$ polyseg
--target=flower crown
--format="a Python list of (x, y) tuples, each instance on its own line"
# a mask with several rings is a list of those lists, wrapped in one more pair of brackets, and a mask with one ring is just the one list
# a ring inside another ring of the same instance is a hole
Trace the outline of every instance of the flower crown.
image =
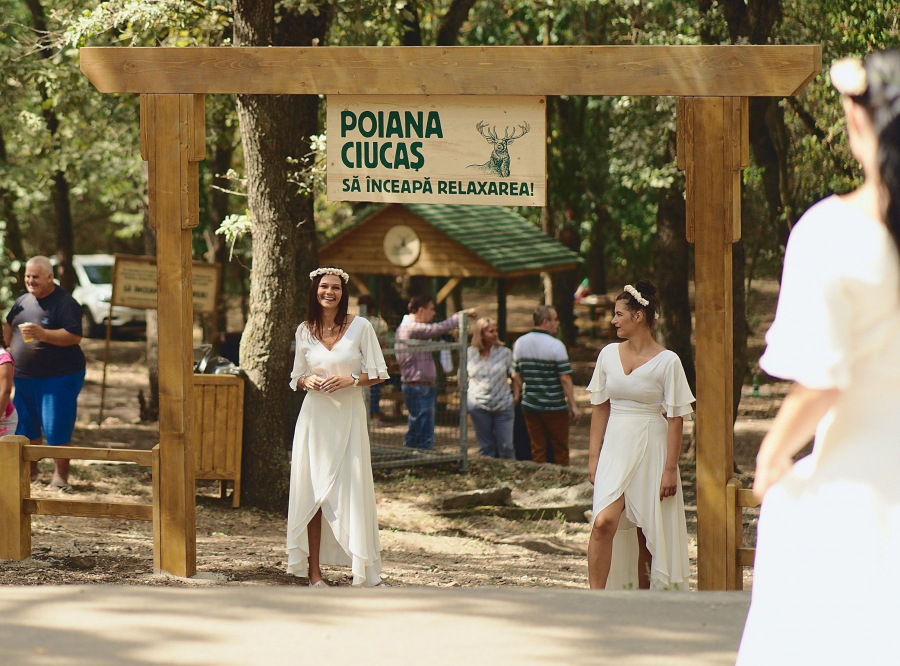
[(335, 275), (340, 277), (345, 283), (349, 283), (350, 277), (346, 272), (338, 268), (324, 267), (313, 270), (308, 274), (311, 280), (320, 275)]
[(842, 95), (859, 96), (864, 94), (868, 88), (868, 81), (867, 74), (861, 59), (854, 57), (845, 57), (833, 62), (829, 72), (832, 84)]
[(649, 305), (649, 301), (641, 296), (640, 292), (636, 288), (629, 284), (624, 287), (624, 291), (631, 295), (640, 305), (645, 307)]

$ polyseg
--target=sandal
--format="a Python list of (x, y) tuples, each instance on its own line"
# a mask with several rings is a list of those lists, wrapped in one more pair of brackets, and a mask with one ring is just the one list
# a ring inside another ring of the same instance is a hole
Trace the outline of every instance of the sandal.
[(47, 487), (52, 488), (58, 489), (62, 491), (68, 491), (72, 490), (72, 486), (67, 482), (59, 480), (52, 480)]
[(312, 588), (329, 587), (331, 586), (323, 579), (319, 579), (316, 583), (310, 583), (308, 586)]

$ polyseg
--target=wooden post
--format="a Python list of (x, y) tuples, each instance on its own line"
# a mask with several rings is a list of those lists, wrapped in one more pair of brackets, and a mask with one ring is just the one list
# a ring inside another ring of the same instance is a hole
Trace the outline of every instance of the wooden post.
[(678, 163), (686, 172), (687, 236), (695, 245), (695, 294), (697, 397), (697, 445), (698, 588), (702, 590), (728, 590), (726, 484), (733, 474), (733, 376), (732, 243), (740, 238), (740, 170), (746, 158), (746, 105), (741, 98), (709, 97), (685, 97), (678, 101)]
[(159, 448), (159, 552), (155, 559), (162, 570), (184, 578), (196, 573), (196, 536), (194, 482), (194, 459), (191, 434), (193, 427), (193, 322), (191, 228), (197, 226), (199, 215), (199, 188), (198, 161), (205, 158), (204, 95), (144, 94), (141, 98), (141, 152), (149, 167), (148, 191), (150, 224), (156, 229), (159, 330), (160, 439)]
[(22, 447), (28, 444), (28, 439), (21, 436), (5, 436), (0, 439), (0, 559), (23, 560), (31, 555), (31, 516), (23, 511), (23, 500), (30, 498), (30, 465), (23, 460)]

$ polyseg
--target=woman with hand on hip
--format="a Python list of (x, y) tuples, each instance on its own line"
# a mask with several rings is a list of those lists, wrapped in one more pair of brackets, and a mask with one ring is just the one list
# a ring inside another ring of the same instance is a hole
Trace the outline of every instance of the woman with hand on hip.
[[(896, 621), (900, 582), (897, 572), (900, 538), (900, 305), (900, 51), (888, 51), (837, 62), (831, 69), (831, 82), (842, 95), (851, 152), (862, 166), (865, 182), (849, 195), (827, 197), (809, 209), (794, 227), (786, 250), (782, 282), (775, 319), (766, 336), (767, 348), (759, 364), (769, 375), (795, 381), (759, 450), (753, 492), (763, 500), (759, 522), (751, 605), (737, 661), (740, 666), (887, 664), (897, 662)], [(815, 434), (813, 453), (794, 464), (794, 457)]]
[(300, 386), (307, 391), (296, 425), (293, 446), (287, 537), (288, 573), (308, 577), (310, 586), (326, 586), (319, 564), (350, 566), (354, 585), (381, 586), (381, 552), (365, 407), (361, 387), (376, 385), (389, 377), (377, 337), (371, 325), (365, 318), (348, 316), (348, 275), (338, 268), (326, 267), (312, 271), (307, 320), (296, 330), (296, 352), (290, 385), (295, 390)]
[(468, 375), (467, 406), (474, 428), (481, 456), (499, 458), (515, 458), (513, 442), (514, 406), (510, 382), (512, 363), (512, 352), (499, 341), (497, 321), (487, 318), (480, 318), (475, 323), (472, 334), (472, 344), (467, 351), (467, 371)]
[(685, 512), (679, 468), (684, 417), (691, 415), (693, 397), (678, 355), (654, 341), (651, 330), (659, 308), (654, 285), (645, 280), (626, 286), (615, 302), (614, 326), (623, 343), (606, 345), (600, 352), (589, 387), (593, 409), (591, 424), (588, 475), (594, 485), (593, 522), (588, 551), (589, 583), (591, 588), (620, 589), (628, 587), (687, 590), (689, 585), (690, 570)]

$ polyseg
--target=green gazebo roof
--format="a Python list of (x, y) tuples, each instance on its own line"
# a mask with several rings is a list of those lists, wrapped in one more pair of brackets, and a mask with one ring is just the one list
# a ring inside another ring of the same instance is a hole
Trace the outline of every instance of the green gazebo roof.
[(536, 273), (542, 271), (574, 266), (581, 261), (580, 256), (558, 241), (548, 236), (521, 215), (507, 208), (496, 206), (454, 205), (438, 204), (387, 204), (366, 207), (341, 231), (340, 236), (390, 205), (401, 205), (453, 240), (477, 255), (499, 272), (509, 274)]

